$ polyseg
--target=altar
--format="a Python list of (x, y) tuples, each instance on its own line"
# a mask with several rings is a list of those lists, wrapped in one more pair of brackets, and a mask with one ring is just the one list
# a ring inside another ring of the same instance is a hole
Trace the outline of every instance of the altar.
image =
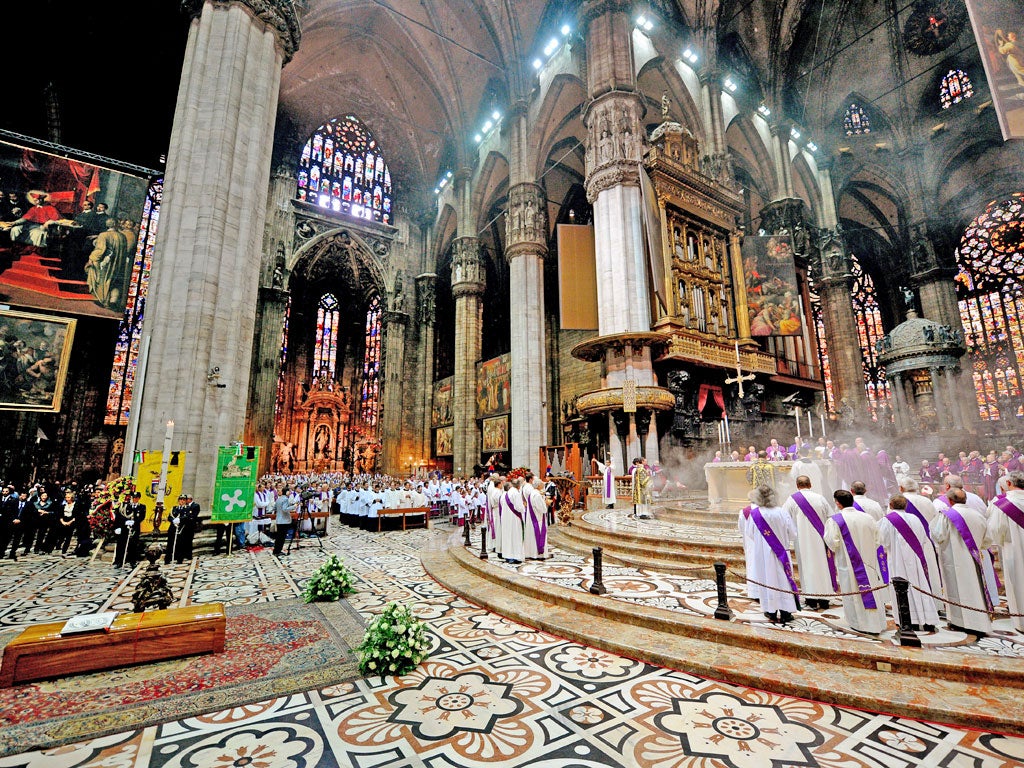
[[(710, 462), (703, 465), (708, 487), (709, 510), (716, 512), (738, 511), (749, 504), (748, 494), (752, 489), (748, 474), (754, 462)], [(796, 490), (795, 481), (791, 476), (792, 461), (774, 461), (770, 463), (774, 470), (774, 484), (779, 504)]]

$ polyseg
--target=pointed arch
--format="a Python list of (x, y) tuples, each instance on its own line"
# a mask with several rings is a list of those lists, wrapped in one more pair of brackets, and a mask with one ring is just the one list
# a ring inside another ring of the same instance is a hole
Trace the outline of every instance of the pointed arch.
[(778, 188), (775, 167), (763, 137), (750, 116), (740, 113), (732, 119), (726, 129), (725, 138), (727, 147), (734, 156), (738, 155), (744, 158), (747, 169), (751, 176), (757, 179), (761, 188), (772, 191)]

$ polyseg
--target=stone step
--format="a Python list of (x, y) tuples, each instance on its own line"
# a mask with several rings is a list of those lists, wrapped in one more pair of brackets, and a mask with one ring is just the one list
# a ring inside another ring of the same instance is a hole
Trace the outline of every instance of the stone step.
[(650, 663), (772, 692), (839, 705), (1024, 736), (1024, 724), (1017, 705), (1024, 682), (1016, 660), (938, 651), (925, 652), (877, 643), (851, 643), (829, 637), (805, 637), (771, 629), (689, 616), (650, 607), (616, 601), (524, 577), (479, 559), (475, 551), (463, 547), (457, 535), (421, 551), (422, 564), (431, 576), (460, 596), (512, 620), (570, 640)]

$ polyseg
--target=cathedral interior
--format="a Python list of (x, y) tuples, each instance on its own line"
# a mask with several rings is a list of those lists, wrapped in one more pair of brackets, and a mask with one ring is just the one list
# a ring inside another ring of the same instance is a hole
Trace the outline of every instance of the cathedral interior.
[[(257, 445), (264, 472), (472, 475), (489, 462), (542, 472), (541, 447), (576, 445), (585, 468), (594, 457), (624, 468), (636, 458), (675, 467), (770, 439), (865, 436), (914, 457), (1024, 443), (1024, 140), (1024, 63), (1024, 49), (1002, 31), (1024, 34), (1024, 14), (1012, 0), (957, 0), (646, 0), (420, 0), (194, 0), (66, 5), (51, 1), (10, 10), (16, 91), (0, 112), (0, 141), (142, 177), (149, 187), (130, 299), (121, 318), (91, 313), (79, 316), (59, 410), (1, 410), (0, 474), (7, 481), (94, 479), (130, 474), (138, 453), (159, 450), (173, 422), (175, 450), (185, 452), (184, 485), (208, 506), (219, 445)], [(0, 274), (4, 303), (15, 309), (50, 310), (9, 293)], [(1, 168), (0, 188), (16, 187), (17, 174)]]

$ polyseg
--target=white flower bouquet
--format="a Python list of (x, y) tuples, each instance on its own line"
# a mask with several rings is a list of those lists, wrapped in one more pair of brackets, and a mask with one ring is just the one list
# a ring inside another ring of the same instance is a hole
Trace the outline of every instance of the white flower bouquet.
[(388, 604), (382, 613), (369, 624), (361, 644), (355, 649), (360, 658), (359, 667), (363, 675), (402, 675), (414, 670), (427, 655), (431, 645), (426, 623), (414, 617), (409, 607), (393, 602)]
[(303, 594), (304, 602), (335, 601), (355, 591), (354, 583), (355, 577), (353, 573), (337, 554), (331, 554), (316, 572), (312, 576), (306, 586)]

